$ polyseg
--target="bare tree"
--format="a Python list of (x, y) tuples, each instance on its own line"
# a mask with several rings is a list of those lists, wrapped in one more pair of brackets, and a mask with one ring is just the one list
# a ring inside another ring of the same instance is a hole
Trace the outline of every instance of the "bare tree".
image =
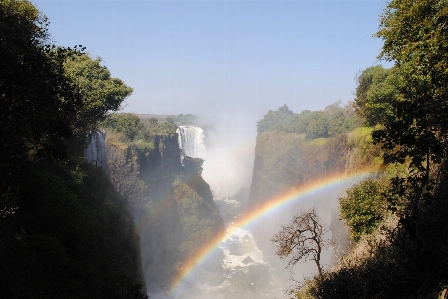
[(320, 223), (321, 219), (317, 216), (315, 208), (313, 208), (296, 216), (293, 219), (288, 225), (283, 225), (280, 231), (273, 235), (271, 239), (277, 254), (280, 258), (284, 260), (289, 257), (288, 267), (293, 266), (300, 260), (314, 260), (318, 269), (320, 277), (323, 274), (320, 262), (321, 254), (322, 250), (328, 246), (329, 242), (323, 239), (323, 235), (326, 231)]

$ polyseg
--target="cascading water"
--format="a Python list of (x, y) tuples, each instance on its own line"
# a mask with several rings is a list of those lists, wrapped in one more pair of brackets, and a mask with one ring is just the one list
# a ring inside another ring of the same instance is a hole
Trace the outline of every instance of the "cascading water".
[(176, 132), (178, 135), (179, 148), (183, 150), (185, 156), (196, 158), (205, 158), (207, 151), (204, 143), (205, 139), (204, 131), (202, 128), (195, 126), (179, 126)]
[[(184, 288), (181, 294), (173, 294), (168, 297), (161, 295), (151, 295), (151, 298), (200, 299), (213, 297), (217, 299), (240, 298), (252, 299), (257, 298), (279, 298), (282, 292), (275, 278), (275, 271), (267, 262), (260, 249), (257, 245), (250, 231), (242, 228), (232, 229), (234, 220), (244, 214), (245, 210), (240, 201), (232, 197), (214, 198), (229, 232), (223, 239), (212, 258), (196, 269), (194, 274), (185, 282)], [(205, 138), (203, 129), (196, 126), (181, 126), (177, 129), (179, 146), (185, 156), (206, 159), (207, 151), (204, 143)], [(207, 182), (210, 178), (205, 178)]]
[(98, 167), (105, 169), (106, 165), (106, 158), (105, 143), (106, 133), (103, 131), (96, 131), (92, 133), (91, 142), (85, 150), (84, 155), (88, 161), (94, 164)]

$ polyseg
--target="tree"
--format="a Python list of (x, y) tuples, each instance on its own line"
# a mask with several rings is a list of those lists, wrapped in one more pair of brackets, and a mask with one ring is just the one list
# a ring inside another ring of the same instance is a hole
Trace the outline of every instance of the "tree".
[(2, 0), (0, 5), (0, 153), (2, 158), (0, 162), (0, 186), (1, 206), (7, 206), (13, 202), (21, 180), (21, 176), (27, 172), (31, 160), (36, 161), (41, 159), (54, 161), (67, 158), (67, 140), (72, 137), (72, 122), (76, 112), (82, 105), (81, 97), (64, 71), (63, 64), (68, 57), (80, 54), (79, 48), (72, 49), (53, 46), (50, 42), (48, 30), (48, 20), (28, 1)]
[(65, 74), (62, 66), (65, 59), (72, 55), (76, 55), (78, 51), (68, 48), (56, 48), (50, 44), (47, 30), (48, 22), (30, 2), (6, 0), (0, 2), (0, 65), (0, 134), (3, 157), (16, 157), (16, 160), (25, 160), (30, 153), (34, 156), (50, 159), (57, 159), (65, 156), (65, 140), (71, 137), (72, 133), (70, 123), (76, 110), (82, 105), (78, 94)]
[(129, 140), (129, 142), (133, 140), (137, 133), (139, 128), (140, 120), (137, 115), (130, 113), (123, 113), (118, 115), (117, 116), (117, 123), (116, 128), (117, 132), (121, 132), (125, 134)]
[(306, 138), (309, 139), (328, 137), (328, 122), (327, 115), (322, 111), (317, 111), (312, 113), (309, 122), (306, 132)]
[(294, 132), (296, 128), (297, 119), (297, 115), (292, 112), (286, 105), (282, 105), (278, 110), (274, 111), (270, 110), (264, 117), (264, 118), (257, 123), (257, 131), (259, 135), (265, 131), (278, 129), (283, 131), (290, 132)]
[(64, 62), (64, 71), (77, 88), (82, 98), (83, 106), (76, 112), (75, 133), (79, 138), (86, 138), (90, 142), (90, 133), (96, 129), (99, 121), (104, 120), (108, 112), (118, 110), (125, 99), (132, 93), (133, 89), (125, 85), (120, 79), (111, 77), (109, 70), (105, 66), (101, 65), (102, 60), (99, 56), (93, 59), (87, 54), (73, 56)]
[(369, 126), (373, 126), (384, 123), (387, 115), (392, 115), (392, 103), (398, 100), (399, 95), (398, 88), (398, 81), (399, 79), (396, 68), (385, 69), (380, 65), (366, 68), (357, 78), (358, 84), (356, 90), (356, 96), (355, 100), (356, 106), (356, 112), (361, 119)]
[[(384, 44), (379, 57), (394, 62), (400, 77), (398, 88), (401, 99), (392, 103), (392, 114), (387, 117), (383, 128), (374, 132), (373, 136), (375, 141), (381, 143), (385, 153), (385, 161), (403, 163), (409, 159), (409, 176), (405, 178), (395, 178), (392, 182), (394, 191), (409, 198), (410, 208), (401, 218), (402, 223), (415, 222), (418, 216), (419, 203), (426, 198), (431, 189), (430, 172), (432, 164), (441, 162), (446, 156), (448, 124), (448, 71), (448, 31), (446, 27), (448, 22), (448, 2), (444, 0), (426, 0), (422, 1), (404, 0), (393, 0), (387, 6), (382, 16), (379, 30), (375, 36), (383, 39)], [(415, 229), (410, 229), (411, 236), (416, 237)]]
[(158, 124), (158, 119), (154, 117), (153, 117), (149, 119), (149, 123), (154, 127)]
[(48, 32), (48, 20), (27, 0), (0, 0), (0, 228), (0, 292), (4, 298), (132, 298), (145, 298), (138, 284), (140, 267), (138, 237), (130, 215), (103, 172), (93, 167), (82, 158), (69, 155), (67, 143), (76, 134), (84, 135), (77, 130), (80, 118), (78, 113), (86, 107), (85, 98), (77, 85), (66, 73), (63, 63), (82, 54), (82, 50), (52, 46)]
[(352, 101), (341, 107), (341, 101), (338, 101), (326, 107), (325, 107), (324, 111), (327, 115), (328, 123), (328, 134), (331, 138), (339, 134), (349, 132), (361, 125), (360, 119), (356, 116)]
[[(389, 220), (379, 234), (387, 238), (368, 238), (364, 248), (368, 250), (368, 254), (361, 258), (356, 254), (341, 261), (342, 267), (320, 280), (314, 280), (311, 286), (318, 292), (313, 292), (314, 298), (425, 298), (436, 297), (445, 286), (447, 267), (447, 247), (444, 229), (447, 225), (446, 217), (447, 201), (447, 178), (448, 88), (448, 2), (444, 0), (390, 0), (381, 18), (381, 24), (376, 36), (385, 40), (380, 57), (395, 63), (394, 69), (397, 73), (397, 100), (390, 102), (391, 113), (385, 115), (383, 126), (374, 130), (373, 139), (383, 147), (385, 163), (397, 162), (399, 167), (408, 168), (406, 172), (400, 172), (390, 181), (391, 186), (385, 195), (389, 209), (399, 217), (398, 226), (391, 228)], [(368, 201), (375, 192), (364, 191), (364, 198)], [(396, 204), (405, 201), (404, 208)]]
[(301, 260), (313, 260), (316, 264), (320, 276), (324, 275), (320, 261), (322, 250), (330, 244), (322, 237), (326, 231), (320, 223), (320, 219), (317, 214), (315, 209), (313, 208), (295, 217), (288, 225), (282, 225), (281, 230), (272, 237), (271, 241), (274, 245), (276, 254), (283, 260), (289, 257), (288, 267), (293, 266)]
[(203, 159), (199, 158), (195, 158), (187, 156), (184, 156), (182, 162), (184, 169), (184, 173), (187, 175), (197, 175), (197, 174), (201, 175), (203, 170), (202, 166), (204, 161)]
[(383, 195), (384, 187), (380, 180), (367, 179), (352, 187), (347, 190), (347, 195), (340, 199), (340, 208), (341, 212), (340, 217), (346, 221), (346, 224), (351, 228), (350, 237), (357, 242), (363, 234), (370, 234), (375, 230), (384, 217), (386, 209), (386, 200)]

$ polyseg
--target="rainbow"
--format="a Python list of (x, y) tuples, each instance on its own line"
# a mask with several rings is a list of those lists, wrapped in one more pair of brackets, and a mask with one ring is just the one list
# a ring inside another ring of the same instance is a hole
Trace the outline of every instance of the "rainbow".
[(309, 196), (338, 186), (345, 182), (353, 180), (361, 180), (373, 175), (379, 170), (370, 168), (348, 173), (337, 173), (328, 176), (322, 179), (305, 184), (297, 188), (291, 190), (266, 202), (260, 206), (247, 213), (239, 219), (233, 222), (232, 226), (222, 231), (215, 236), (187, 260), (183, 264), (176, 274), (171, 284), (171, 293), (176, 293), (178, 289), (181, 285), (197, 267), (203, 263), (219, 246), (226, 235), (230, 234), (240, 228), (245, 228), (292, 203), (300, 201)]

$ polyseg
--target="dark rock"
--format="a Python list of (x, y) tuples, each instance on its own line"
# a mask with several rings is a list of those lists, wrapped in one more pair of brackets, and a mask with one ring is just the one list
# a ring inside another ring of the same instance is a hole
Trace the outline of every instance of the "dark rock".
[(241, 262), (245, 264), (254, 263), (254, 261), (250, 258), (252, 257), (248, 256)]

